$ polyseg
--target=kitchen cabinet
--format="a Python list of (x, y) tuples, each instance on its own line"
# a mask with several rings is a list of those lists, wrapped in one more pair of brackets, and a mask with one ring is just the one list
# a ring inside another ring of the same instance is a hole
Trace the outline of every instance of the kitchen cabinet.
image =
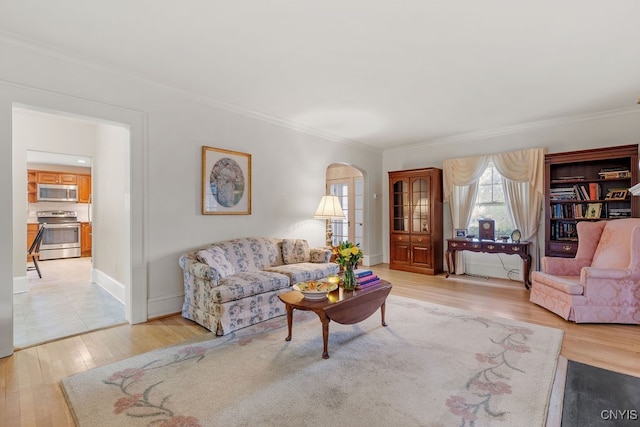
[(92, 223), (82, 222), (81, 225), (81, 257), (88, 257), (92, 255)]
[(91, 203), (91, 175), (77, 175), (78, 191), (78, 203)]
[(70, 173), (64, 173), (44, 171), (37, 171), (37, 183), (46, 184), (53, 184), (70, 185), (77, 184), (77, 175)]
[(425, 168), (390, 172), (389, 173), (390, 266), (391, 269), (434, 275), (442, 271), (443, 259), (443, 227), (442, 170), (435, 168)]
[(37, 200), (37, 171), (33, 170), (27, 170), (27, 197), (29, 203), (35, 203)]

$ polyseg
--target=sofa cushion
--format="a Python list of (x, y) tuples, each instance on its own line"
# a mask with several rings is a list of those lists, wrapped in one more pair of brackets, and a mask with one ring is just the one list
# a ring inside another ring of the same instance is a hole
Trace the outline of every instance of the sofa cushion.
[(211, 248), (201, 249), (195, 253), (196, 259), (212, 268), (216, 270), (220, 279), (230, 276), (235, 274), (235, 269), (228, 259), (223, 250), (217, 247), (209, 247)]
[(315, 263), (326, 263), (330, 262), (332, 252), (331, 248), (310, 248), (310, 262)]
[(267, 271), (251, 271), (249, 272), (239, 272), (220, 281), (220, 285), (214, 288), (212, 295), (213, 302), (220, 303), (236, 300), (280, 289), (290, 288), (291, 284), (289, 277), (285, 275)]
[(339, 271), (339, 265), (332, 263), (315, 263), (303, 262), (305, 263), (287, 264), (269, 268), (268, 271), (274, 272), (286, 275), (291, 279), (291, 285), (309, 280), (317, 280), (325, 278), (332, 274), (337, 274)]
[(282, 249), (283, 259), (285, 264), (292, 264), (306, 262), (311, 262), (311, 253), (309, 245), (307, 241), (302, 239), (283, 239), (282, 244)]
[(234, 267), (236, 272), (244, 272), (260, 270), (276, 265), (282, 265), (283, 263), (280, 239), (273, 238), (253, 237), (246, 237), (214, 243), (212, 246), (218, 247), (223, 250), (229, 260)]
[(543, 284), (556, 289), (570, 295), (582, 295), (584, 291), (583, 287), (580, 283), (580, 276), (557, 276), (538, 271), (534, 271), (532, 274), (532, 281), (534, 282)]

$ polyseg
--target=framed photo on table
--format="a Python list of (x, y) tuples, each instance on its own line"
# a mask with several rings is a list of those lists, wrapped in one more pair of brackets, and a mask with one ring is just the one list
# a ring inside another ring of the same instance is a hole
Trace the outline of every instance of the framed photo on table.
[(204, 146), (202, 146), (202, 213), (206, 215), (221, 215), (233, 214), (246, 215), (251, 214), (251, 154)]
[(455, 237), (458, 238), (466, 238), (467, 234), (467, 229), (455, 229)]

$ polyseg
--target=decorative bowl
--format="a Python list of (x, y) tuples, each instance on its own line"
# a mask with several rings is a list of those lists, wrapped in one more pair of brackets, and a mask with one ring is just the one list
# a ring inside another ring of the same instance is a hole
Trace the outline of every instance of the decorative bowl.
[(321, 300), (326, 298), (328, 293), (337, 289), (339, 284), (329, 282), (325, 280), (312, 280), (308, 281), (299, 283), (293, 285), (293, 289), (298, 291), (302, 293), (305, 299), (312, 300)]

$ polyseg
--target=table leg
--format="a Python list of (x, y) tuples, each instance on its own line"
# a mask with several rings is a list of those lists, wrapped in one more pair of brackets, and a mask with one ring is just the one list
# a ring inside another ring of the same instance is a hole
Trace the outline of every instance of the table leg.
[(386, 327), (387, 325), (385, 321), (385, 316), (386, 302), (387, 301), (383, 302), (381, 306), (380, 306), (382, 325)]
[(285, 304), (286, 308), (287, 316), (288, 331), (288, 335), (285, 339), (285, 341), (291, 341), (292, 335), (292, 328), (293, 310), (294, 310), (293, 306), (289, 305), (290, 304)]
[(530, 276), (531, 256), (527, 254), (521, 254), (521, 258), (523, 259), (524, 269), (524, 281), (526, 289), (530, 289), (531, 285)]
[(448, 278), (453, 270), (454, 272), (455, 270), (455, 262), (453, 257), (455, 256), (455, 251), (453, 251), (447, 250), (445, 254), (446, 261), (447, 265), (447, 273), (445, 277)]
[(319, 313), (320, 318), (322, 323), (323, 343), (323, 352), (322, 356), (325, 360), (329, 358), (328, 347), (329, 325), (330, 319), (323, 313)]

